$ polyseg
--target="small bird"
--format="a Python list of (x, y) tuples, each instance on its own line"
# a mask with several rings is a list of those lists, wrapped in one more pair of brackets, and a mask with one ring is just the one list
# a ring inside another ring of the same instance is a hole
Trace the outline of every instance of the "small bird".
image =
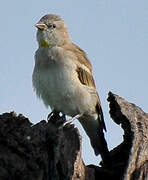
[(38, 97), (42, 99), (45, 105), (50, 107), (53, 113), (57, 112), (58, 113), (60, 112), (64, 115), (68, 115), (72, 117), (79, 117), (78, 119), (90, 139), (90, 141), (96, 155), (100, 154), (104, 163), (109, 160), (109, 153), (103, 130), (106, 131), (101, 104), (96, 88), (94, 80), (92, 74), (92, 66), (85, 52), (81, 49), (75, 44), (71, 41), (67, 27), (63, 19), (58, 15), (52, 14), (48, 14), (43, 16), (35, 26), (37, 27), (37, 40), (39, 46), (35, 54), (35, 65), (32, 77), (33, 85), (34, 88)]

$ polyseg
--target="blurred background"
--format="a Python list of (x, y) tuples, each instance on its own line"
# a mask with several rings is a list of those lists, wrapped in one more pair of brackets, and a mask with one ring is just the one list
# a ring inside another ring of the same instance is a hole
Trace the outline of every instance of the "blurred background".
[[(0, 113), (14, 111), (17, 113), (21, 113), (30, 119), (34, 124), (46, 118), (51, 109), (46, 109), (42, 102), (38, 99), (33, 91), (32, 84), (32, 74), (34, 63), (34, 54), (37, 48), (36, 35), (36, 29), (34, 25), (42, 16), (48, 13), (52, 13), (59, 14), (65, 21), (69, 29), (72, 41), (86, 51), (88, 56), (91, 61), (93, 68), (93, 74), (102, 104), (107, 128), (106, 138), (108, 143), (109, 149), (111, 149), (122, 142), (122, 137), (123, 133), (119, 126), (113, 123), (109, 115), (109, 109), (107, 100), (108, 92), (111, 91), (119, 95), (141, 107), (144, 111), (148, 112), (148, 58), (148, 0), (111, 0), (96, 0), (92, 1), (66, 0), (61, 1), (57, 0), (52, 1), (48, 0), (38, 1), (34, 0), (26, 1), (13, 0), (13, 1), (6, 0), (1, 2), (0, 11), (0, 58), (1, 62), (0, 69)], [(75, 120), (74, 124), (78, 127), (83, 138), (83, 149), (82, 156), (86, 164), (98, 164), (99, 157), (96, 157), (93, 152), (88, 139), (81, 127), (79, 123)]]

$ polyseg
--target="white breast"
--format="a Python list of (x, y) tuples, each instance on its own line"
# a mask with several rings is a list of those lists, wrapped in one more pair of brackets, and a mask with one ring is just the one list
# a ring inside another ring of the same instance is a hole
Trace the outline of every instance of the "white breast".
[(45, 61), (45, 65), (43, 62), (41, 63), (43, 64), (39, 65), (36, 64), (34, 69), (33, 76), (33, 85), (35, 89), (37, 94), (43, 101), (46, 106), (50, 106), (52, 110), (53, 109), (57, 109), (56, 110), (68, 115), (73, 116), (80, 113), (84, 113), (88, 108), (90, 111), (91, 103), (91, 98), (85, 87), (78, 80), (76, 69), (76, 64), (72, 62), (74, 61), (68, 60), (68, 61), (61, 59), (55, 59), (57, 60), (52, 59), (47, 61), (47, 59), (43, 56), (39, 56), (36, 61)]

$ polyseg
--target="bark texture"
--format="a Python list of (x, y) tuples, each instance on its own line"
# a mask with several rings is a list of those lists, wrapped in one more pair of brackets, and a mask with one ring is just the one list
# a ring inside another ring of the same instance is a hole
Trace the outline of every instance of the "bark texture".
[(68, 125), (63, 126), (63, 121), (61, 117), (51, 117), (50, 122), (42, 121), (37, 124), (32, 125), (29, 120), (21, 115), (17, 116), (14, 112), (11, 113), (5, 113), (0, 116), (0, 180), (13, 180), (17, 179), (22, 180), (57, 180), (84, 179), (85, 167), (82, 161), (81, 156), (81, 138), (79, 134), (77, 129), (72, 125), (66, 124)]
[(110, 92), (109, 95), (108, 101), (110, 102), (110, 114), (112, 118), (117, 124), (121, 124), (121, 125), (124, 130), (124, 143), (128, 144), (129, 149), (127, 150), (128, 159), (126, 163), (127, 164), (125, 168), (124, 177), (123, 175), (124, 180), (148, 180), (148, 113), (143, 112), (141, 108), (132, 103), (130, 103), (126, 101), (122, 98)]
[(22, 115), (17, 115), (13, 112), (0, 115), (0, 180), (13, 180), (17, 179), (22, 180), (104, 180), (109, 179), (120, 180), (148, 180), (148, 114), (143, 112), (139, 107), (110, 92), (108, 98), (110, 109), (110, 115), (114, 122), (120, 125), (124, 129), (123, 141), (121, 144), (110, 151), (111, 160), (111, 164), (108, 168), (102, 162), (100, 167), (98, 161), (98, 166), (90, 165), (85, 167), (81, 155), (81, 137), (77, 129), (71, 124), (64, 124), (64, 118), (57, 115), (58, 116), (52, 116), (48, 122), (44, 120), (34, 125), (26, 118)]

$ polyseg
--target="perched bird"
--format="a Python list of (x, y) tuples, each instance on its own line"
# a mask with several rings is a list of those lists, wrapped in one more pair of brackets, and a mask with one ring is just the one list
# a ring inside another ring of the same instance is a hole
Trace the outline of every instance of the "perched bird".
[(103, 129), (106, 130), (100, 100), (96, 89), (94, 80), (92, 74), (92, 67), (90, 62), (85, 52), (76, 45), (71, 41), (67, 27), (63, 20), (59, 15), (49, 14), (43, 16), (36, 25), (37, 29), (37, 40), (39, 46), (35, 54), (35, 65), (33, 73), (33, 85), (36, 92), (37, 96), (41, 98), (46, 106), (50, 106), (50, 107), (53, 112), (60, 112), (64, 114), (73, 117), (79, 115), (78, 119), (90, 139), (90, 141), (96, 155), (101, 154), (102, 160), (107, 162), (108, 160), (109, 154), (106, 141), (104, 137)]

